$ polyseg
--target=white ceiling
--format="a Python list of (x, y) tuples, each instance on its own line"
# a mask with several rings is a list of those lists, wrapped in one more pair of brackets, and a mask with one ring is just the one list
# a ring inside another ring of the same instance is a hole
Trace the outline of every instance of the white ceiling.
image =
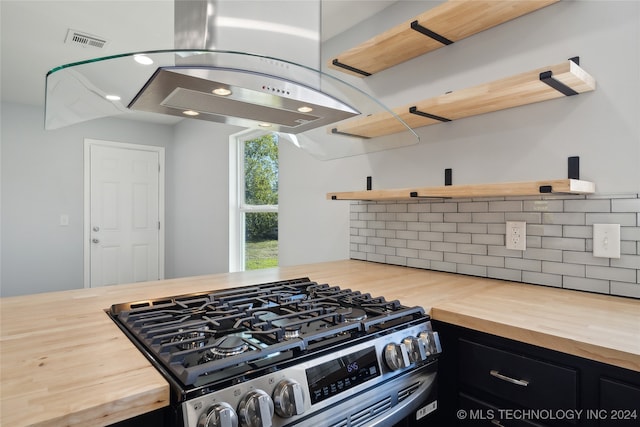
[[(0, 0), (0, 26), (1, 30), (0, 61), (1, 78), (0, 93), (3, 101), (42, 106), (44, 102), (46, 72), (58, 66), (91, 58), (131, 52), (173, 48), (174, 20), (173, 0)], [(345, 30), (356, 23), (373, 15), (397, 0), (323, 0), (323, 39), (327, 39)], [(105, 38), (108, 43), (101, 49), (80, 46), (65, 43), (68, 28)]]

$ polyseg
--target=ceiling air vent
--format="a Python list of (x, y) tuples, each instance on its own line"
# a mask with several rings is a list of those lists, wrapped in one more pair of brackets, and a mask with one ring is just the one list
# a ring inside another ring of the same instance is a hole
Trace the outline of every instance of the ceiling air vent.
[(84, 47), (103, 48), (107, 41), (106, 39), (79, 31), (71, 29), (69, 29), (66, 36), (65, 43), (77, 45)]

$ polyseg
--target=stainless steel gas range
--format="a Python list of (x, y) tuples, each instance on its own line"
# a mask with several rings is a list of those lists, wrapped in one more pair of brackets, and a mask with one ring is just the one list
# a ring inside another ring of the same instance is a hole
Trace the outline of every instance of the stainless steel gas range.
[(421, 424), (426, 425), (437, 409), (436, 384), (438, 355), (441, 351), (437, 333), (432, 330), (429, 316), (419, 307), (405, 307), (398, 302), (301, 278), (215, 291), (113, 305), (108, 313), (127, 335), (171, 383), (173, 423), (183, 427), (382, 426)]

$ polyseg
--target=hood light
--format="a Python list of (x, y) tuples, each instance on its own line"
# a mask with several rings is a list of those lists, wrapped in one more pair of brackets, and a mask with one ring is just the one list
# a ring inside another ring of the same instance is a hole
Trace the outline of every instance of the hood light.
[(227, 96), (231, 95), (232, 91), (226, 88), (217, 88), (212, 91), (212, 93), (213, 93), (220, 96)]
[(183, 111), (183, 114), (189, 116), (198, 116), (199, 114), (198, 112), (191, 110), (190, 110)]
[(314, 110), (313, 109), (313, 108), (307, 106), (304, 106), (300, 107), (296, 110), (302, 113), (308, 113)]
[(259, 123), (259, 126), (264, 128), (268, 128), (272, 126), (270, 123)]
[(106, 95), (105, 98), (110, 101), (117, 101), (121, 100), (121, 97), (117, 95)]
[(134, 55), (134, 60), (140, 64), (145, 65), (149, 65), (153, 64), (153, 60), (149, 57), (145, 55), (137, 54), (139, 55)]

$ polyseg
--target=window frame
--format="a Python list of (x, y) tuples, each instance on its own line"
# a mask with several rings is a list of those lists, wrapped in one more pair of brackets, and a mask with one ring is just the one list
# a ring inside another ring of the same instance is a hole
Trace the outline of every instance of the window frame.
[(275, 132), (259, 129), (247, 129), (247, 130), (231, 135), (229, 140), (230, 144), (230, 179), (229, 204), (230, 208), (229, 217), (229, 272), (245, 271), (246, 247), (246, 234), (245, 219), (247, 213), (273, 212), (278, 213), (278, 205), (253, 205), (245, 203), (245, 183), (244, 160), (245, 142)]

